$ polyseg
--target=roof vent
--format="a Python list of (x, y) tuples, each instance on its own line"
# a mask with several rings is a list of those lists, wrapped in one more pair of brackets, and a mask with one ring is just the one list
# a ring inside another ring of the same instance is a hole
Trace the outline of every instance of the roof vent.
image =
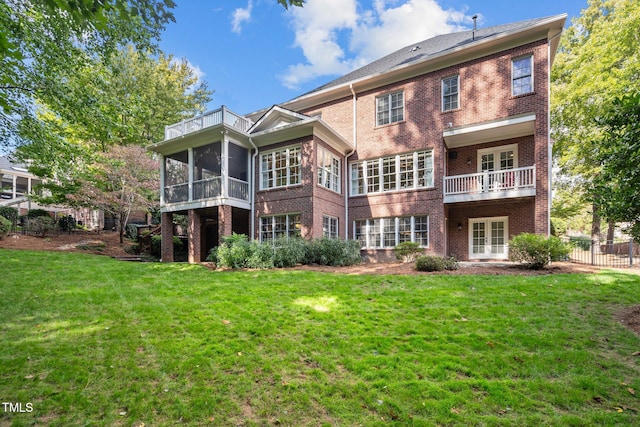
[(410, 52), (415, 52), (420, 49), (420, 46), (419, 45), (415, 45), (417, 46), (412, 46), (414, 47), (410, 48)]
[(472, 17), (474, 23), (473, 27), (472, 40), (475, 40), (475, 33), (477, 29), (477, 27), (476, 23), (478, 15), (477, 14), (473, 16)]

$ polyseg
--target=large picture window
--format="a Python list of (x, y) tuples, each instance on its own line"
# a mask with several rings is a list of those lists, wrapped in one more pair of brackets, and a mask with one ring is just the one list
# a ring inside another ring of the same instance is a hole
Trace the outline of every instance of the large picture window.
[(376, 98), (376, 121), (378, 127), (386, 124), (403, 121), (404, 119), (404, 101), (403, 92), (396, 92), (381, 96)]
[(351, 164), (351, 195), (355, 195), (393, 191), (416, 188), (433, 187), (433, 150), (429, 150), (356, 162)]
[(527, 56), (512, 60), (512, 95), (516, 96), (533, 92), (533, 56)]
[(260, 239), (262, 242), (271, 241), (282, 238), (299, 237), (301, 236), (301, 230), (300, 213), (292, 214), (268, 216), (260, 217)]
[(358, 240), (363, 248), (372, 248), (376, 249), (393, 248), (403, 242), (414, 242), (418, 243), (423, 247), (429, 247), (429, 219), (427, 215), (421, 216), (397, 217), (385, 218), (363, 219), (354, 221), (354, 235), (356, 240)]
[(318, 184), (324, 187), (339, 193), (340, 191), (340, 186), (341, 164), (340, 159), (328, 150), (319, 146), (317, 150), (317, 160)]
[(298, 145), (297, 147), (291, 147), (267, 153), (261, 154), (261, 189), (264, 189), (294, 185), (301, 183), (301, 149)]

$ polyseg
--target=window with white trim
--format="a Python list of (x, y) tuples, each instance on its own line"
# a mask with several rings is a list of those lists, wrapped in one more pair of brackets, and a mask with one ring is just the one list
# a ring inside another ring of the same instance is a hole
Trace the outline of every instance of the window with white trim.
[(337, 157), (330, 151), (324, 147), (318, 146), (317, 149), (317, 160), (318, 184), (334, 191), (340, 193), (340, 187), (341, 163), (339, 158)]
[(298, 212), (297, 214), (291, 214), (268, 216), (260, 217), (260, 239), (262, 242), (269, 241), (274, 241), (281, 238), (300, 237), (301, 235), (301, 216)]
[(351, 196), (356, 195), (421, 188), (433, 187), (433, 150), (428, 150), (374, 159), (351, 163)]
[(527, 56), (512, 60), (512, 95), (515, 96), (533, 92), (533, 56)]
[(376, 121), (378, 127), (386, 124), (403, 121), (404, 119), (404, 101), (403, 92), (401, 91), (384, 95), (376, 98)]
[(262, 154), (261, 157), (261, 189), (284, 187), (301, 183), (301, 146), (290, 147)]
[(396, 217), (386, 218), (364, 219), (354, 221), (354, 238), (360, 242), (362, 248), (371, 248), (376, 249), (393, 248), (403, 242), (417, 242), (423, 247), (429, 247), (429, 218), (427, 214), (420, 216)]
[(442, 111), (444, 112), (454, 110), (459, 108), (459, 76), (457, 75), (442, 79)]
[(323, 237), (326, 238), (336, 239), (339, 237), (338, 232), (338, 218), (330, 216), (324, 215), (323, 218)]

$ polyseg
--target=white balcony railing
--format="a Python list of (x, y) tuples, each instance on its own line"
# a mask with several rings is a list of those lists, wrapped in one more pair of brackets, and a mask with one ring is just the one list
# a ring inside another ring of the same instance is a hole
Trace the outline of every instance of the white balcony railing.
[(240, 180), (235, 178), (229, 177), (228, 180), (229, 191), (228, 192), (229, 197), (242, 200), (249, 201), (249, 186), (248, 182)]
[(171, 139), (186, 135), (206, 128), (215, 126), (223, 123), (236, 129), (243, 132), (247, 132), (249, 128), (253, 125), (252, 121), (229, 110), (223, 106), (223, 107), (183, 121), (175, 124), (170, 125), (165, 127), (165, 140)]
[(535, 195), (536, 182), (535, 171), (535, 166), (526, 167), (497, 171), (485, 172), (463, 175), (444, 177), (444, 203), (450, 203), (455, 202), (531, 196)]

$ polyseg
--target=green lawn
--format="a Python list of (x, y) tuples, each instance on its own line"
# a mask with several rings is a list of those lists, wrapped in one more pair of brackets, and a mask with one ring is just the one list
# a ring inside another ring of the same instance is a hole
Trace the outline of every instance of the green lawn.
[(32, 412), (9, 412), (0, 406), (0, 425), (219, 425), (491, 425), (504, 426), (631, 425), (640, 423), (640, 357), (632, 355), (640, 349), (640, 339), (616, 321), (615, 312), (640, 302), (640, 276), (611, 271), (596, 275), (555, 275), (530, 277), (434, 275), (404, 276), (333, 275), (303, 271), (212, 272), (202, 267), (182, 264), (128, 263), (91, 255), (0, 250), (1, 333), (0, 338), (0, 400), (32, 406)]

